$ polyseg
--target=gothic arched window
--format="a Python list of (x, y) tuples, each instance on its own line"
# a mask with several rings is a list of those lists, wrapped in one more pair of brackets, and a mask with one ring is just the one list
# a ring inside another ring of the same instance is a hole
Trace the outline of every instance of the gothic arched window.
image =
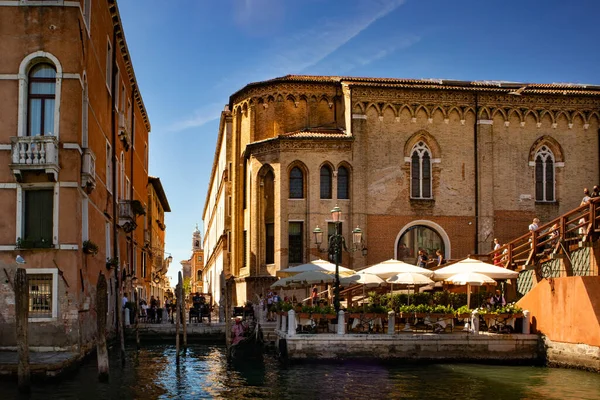
[(327, 165), (321, 166), (320, 175), (320, 199), (332, 199), (332, 169)]
[(337, 181), (337, 199), (349, 199), (349, 170), (345, 167), (342, 166), (338, 168)]
[(423, 141), (419, 141), (413, 148), (411, 152), (411, 198), (421, 198), (425, 199), (432, 198), (431, 180), (431, 153), (428, 147)]
[(290, 173), (289, 184), (289, 198), (296, 199), (304, 198), (303, 187), (303, 174), (302, 170), (298, 167), (293, 167)]
[(548, 147), (544, 145), (536, 152), (535, 159), (535, 187), (536, 201), (550, 202), (555, 200), (555, 166), (554, 155)]

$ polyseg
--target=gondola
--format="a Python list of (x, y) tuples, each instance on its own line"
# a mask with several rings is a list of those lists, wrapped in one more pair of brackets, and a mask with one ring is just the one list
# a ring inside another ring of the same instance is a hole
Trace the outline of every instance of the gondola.
[(262, 360), (264, 351), (264, 336), (260, 324), (254, 323), (244, 336), (244, 339), (235, 344), (231, 344), (228, 349), (228, 359), (233, 362), (244, 361), (251, 361)]

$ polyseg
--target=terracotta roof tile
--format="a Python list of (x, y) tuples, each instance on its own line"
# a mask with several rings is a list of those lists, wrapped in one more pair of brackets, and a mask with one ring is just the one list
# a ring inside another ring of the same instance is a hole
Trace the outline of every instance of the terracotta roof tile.
[(366, 86), (422, 89), (481, 91), (504, 93), (509, 93), (519, 89), (523, 89), (518, 93), (529, 93), (553, 95), (557, 94), (566, 95), (585, 95), (600, 96), (600, 85), (569, 83), (530, 83), (486, 80), (480, 81), (465, 81), (446, 79), (422, 79), (400, 78), (356, 77), (332, 76), (299, 75), (287, 75), (269, 80), (250, 83), (232, 95), (232, 98), (241, 93), (247, 88), (280, 82), (334, 83), (346, 82), (351, 86)]

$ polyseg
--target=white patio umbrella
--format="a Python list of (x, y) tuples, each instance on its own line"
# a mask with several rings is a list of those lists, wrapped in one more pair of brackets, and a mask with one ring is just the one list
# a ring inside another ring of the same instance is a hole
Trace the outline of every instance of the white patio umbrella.
[(278, 289), (292, 288), (298, 286), (299, 286), (299, 284), (292, 282), (292, 277), (288, 277), (286, 278), (282, 278), (273, 283), (269, 288), (276, 289), (280, 288)]
[(368, 287), (378, 287), (382, 285), (385, 285), (385, 281), (376, 275), (367, 273), (363, 273), (362, 271), (353, 275), (339, 279), (342, 286), (347, 286), (351, 284), (358, 284), (362, 285), (363, 293), (363, 306), (364, 304), (364, 298), (366, 297), (365, 288)]
[[(411, 272), (406, 272), (394, 275), (385, 281), (394, 284), (399, 284), (403, 285), (414, 286), (425, 285), (433, 283), (433, 280), (426, 276), (419, 273)], [(410, 293), (409, 291), (408, 304), (410, 304)]]
[(480, 273), (474, 272), (468, 272), (456, 274), (444, 280), (451, 283), (458, 285), (467, 285), (467, 307), (470, 308), (470, 290), (471, 286), (481, 286), (485, 284), (496, 284), (495, 280), (487, 276)]
[(343, 287), (352, 284), (361, 284), (368, 287), (376, 287), (380, 286), (386, 282), (375, 274), (365, 273), (361, 271), (361, 272), (348, 276), (341, 278), (340, 281)]
[(335, 275), (331, 274), (321, 271), (306, 271), (293, 276), (289, 278), (291, 284), (298, 284), (303, 286), (307, 286), (316, 284), (320, 284), (333, 283), (335, 280)]
[(518, 277), (519, 273), (505, 268), (492, 265), (475, 259), (467, 258), (446, 267), (434, 271), (434, 280), (446, 280), (450, 277), (457, 274), (472, 272), (479, 273), (493, 279), (510, 279)]
[[(314, 260), (309, 263), (304, 264), (292, 267), (275, 272), (277, 276), (284, 277), (293, 276), (300, 273), (310, 271), (315, 271), (328, 272), (335, 273), (335, 264), (329, 262), (325, 260), (320, 259)], [(338, 265), (340, 276), (344, 276), (351, 275), (356, 272), (352, 270)]]
[(424, 275), (428, 277), (433, 276), (434, 272), (430, 270), (423, 268), (394, 259), (391, 259), (377, 264), (372, 265), (367, 268), (360, 271), (362, 273), (367, 273), (374, 274), (378, 276), (383, 279), (387, 279), (394, 275), (399, 274), (406, 272), (412, 272)]

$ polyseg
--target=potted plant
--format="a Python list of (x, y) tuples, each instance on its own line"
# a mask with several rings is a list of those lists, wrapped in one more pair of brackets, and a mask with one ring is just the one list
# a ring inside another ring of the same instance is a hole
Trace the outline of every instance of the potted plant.
[(89, 240), (85, 240), (84, 242), (83, 240), (82, 248), (84, 253), (89, 254), (95, 255), (98, 253), (99, 249), (98, 247), (93, 241)]
[(133, 200), (131, 203), (132, 211), (134, 215), (146, 215), (146, 212), (144, 207), (140, 201), (138, 200)]
[(119, 261), (118, 257), (114, 257), (116, 258), (107, 258), (106, 264), (106, 268), (109, 269), (118, 267), (119, 263)]

